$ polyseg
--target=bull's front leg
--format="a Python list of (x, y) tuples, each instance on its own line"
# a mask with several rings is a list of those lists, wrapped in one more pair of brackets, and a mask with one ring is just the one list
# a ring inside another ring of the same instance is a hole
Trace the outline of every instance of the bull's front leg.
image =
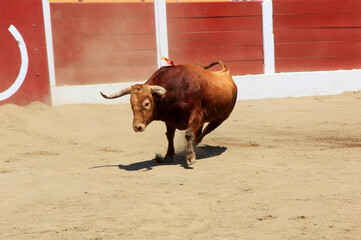
[(192, 129), (187, 129), (186, 132), (185, 136), (187, 141), (186, 152), (186, 159), (188, 167), (190, 165), (191, 165), (195, 163), (195, 157), (196, 159), (195, 153), (193, 147), (193, 141), (194, 135)]
[(167, 130), (166, 134), (168, 142), (168, 147), (167, 152), (165, 158), (163, 158), (159, 155), (157, 153), (156, 157), (156, 161), (160, 163), (168, 162), (172, 162), (174, 159), (175, 152), (174, 143), (175, 128), (170, 126), (167, 124), (166, 123)]
[(165, 161), (169, 162), (173, 161), (173, 160), (175, 153), (174, 142), (175, 130), (176, 130), (175, 128), (170, 126), (167, 124), (166, 123), (167, 129), (166, 135), (167, 137), (168, 143), (168, 147), (167, 152), (165, 157)]

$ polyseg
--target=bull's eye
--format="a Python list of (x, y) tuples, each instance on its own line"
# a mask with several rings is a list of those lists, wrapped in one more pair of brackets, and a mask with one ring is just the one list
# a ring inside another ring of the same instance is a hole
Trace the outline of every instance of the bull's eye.
[(147, 110), (149, 110), (151, 106), (150, 100), (149, 99), (145, 99), (142, 104), (143, 108)]

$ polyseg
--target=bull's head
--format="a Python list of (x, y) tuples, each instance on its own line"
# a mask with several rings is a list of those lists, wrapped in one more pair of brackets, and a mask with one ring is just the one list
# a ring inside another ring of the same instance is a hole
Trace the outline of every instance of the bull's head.
[(166, 90), (163, 87), (154, 85), (137, 84), (122, 90), (116, 93), (109, 95), (109, 96), (102, 93), (101, 94), (104, 98), (111, 99), (117, 98), (131, 93), (130, 100), (133, 113), (133, 128), (135, 132), (140, 132), (144, 131), (147, 126), (153, 119), (154, 115), (155, 103), (153, 93), (161, 96), (165, 94)]

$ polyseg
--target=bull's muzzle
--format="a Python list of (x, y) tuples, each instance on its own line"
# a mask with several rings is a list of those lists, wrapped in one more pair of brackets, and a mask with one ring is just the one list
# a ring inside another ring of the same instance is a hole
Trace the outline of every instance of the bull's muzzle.
[(133, 128), (135, 132), (143, 132), (144, 131), (146, 127), (145, 124), (139, 123), (135, 123), (137, 124), (133, 124)]

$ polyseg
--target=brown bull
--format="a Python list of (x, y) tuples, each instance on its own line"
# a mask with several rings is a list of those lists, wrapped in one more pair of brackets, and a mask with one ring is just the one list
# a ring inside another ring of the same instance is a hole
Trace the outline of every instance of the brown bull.
[[(167, 130), (166, 134), (168, 141), (168, 148), (165, 159), (157, 157), (158, 162), (172, 161), (175, 154), (174, 145), (174, 135), (176, 129), (182, 130), (186, 130), (185, 136), (187, 141), (186, 154), (186, 160), (188, 165), (195, 163), (195, 154), (193, 148), (193, 142), (196, 144), (200, 143), (204, 136), (211, 132), (223, 122), (229, 116), (233, 109), (237, 98), (237, 87), (232, 79), (228, 68), (220, 61), (213, 63), (206, 67), (191, 64), (175, 65), (163, 67), (156, 71), (146, 83), (142, 84), (136, 84), (130, 87), (108, 96), (101, 93), (104, 98), (111, 99), (120, 97), (127, 94), (131, 94), (130, 100), (134, 118), (133, 121), (133, 128), (135, 132), (140, 132), (144, 131), (148, 124), (155, 120), (159, 120), (165, 122)], [(217, 64), (221, 65), (222, 70), (213, 72), (205, 70)], [(208, 125), (203, 130), (203, 126), (208, 121)]]

